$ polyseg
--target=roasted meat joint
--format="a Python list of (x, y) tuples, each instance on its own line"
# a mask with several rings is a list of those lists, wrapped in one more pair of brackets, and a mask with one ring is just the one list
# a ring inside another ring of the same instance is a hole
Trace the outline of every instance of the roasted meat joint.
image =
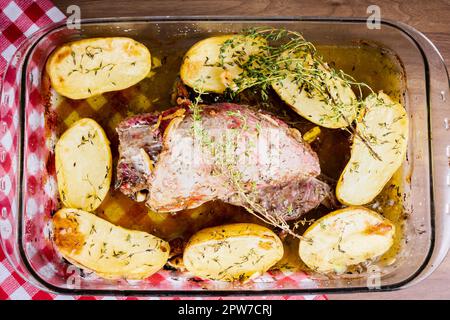
[[(68, 126), (55, 135), (54, 157), (59, 198), (57, 211), (52, 217), (52, 240), (58, 253), (68, 262), (80, 268), (92, 271), (102, 278), (143, 280), (164, 269), (182, 276), (244, 284), (269, 271), (296, 271), (338, 277), (347, 274), (362, 275), (372, 263), (381, 267), (397, 254), (402, 234), (400, 188), (397, 177), (405, 160), (408, 140), (408, 117), (401, 100), (367, 84), (325, 62), (313, 44), (305, 40), (300, 33), (288, 30), (252, 28), (234, 34), (211, 36), (185, 47), (178, 60), (163, 55), (163, 49), (150, 52), (146, 45), (126, 37), (94, 38), (71, 42), (58, 47), (49, 58), (46, 69), (53, 93), (67, 105), (83, 112), (83, 105), (102, 112), (86, 113), (73, 121), (59, 119), (65, 110), (55, 109), (56, 119)], [(386, 78), (386, 83), (393, 84), (393, 78)], [(396, 69), (390, 65), (386, 72)]]
[(281, 214), (288, 220), (299, 217), (303, 213), (319, 205), (330, 191), (328, 186), (315, 178), (321, 171), (316, 153), (303, 141), (299, 132), (271, 115), (256, 112), (249, 107), (233, 104), (217, 104), (202, 107), (200, 123), (196, 123), (189, 109), (177, 108), (158, 114), (140, 115), (126, 120), (119, 125), (118, 130), (120, 142), (119, 148), (120, 154), (117, 172), (117, 181), (121, 191), (137, 200), (145, 201), (153, 211), (172, 212), (196, 207), (206, 202), (218, 199), (236, 205), (244, 205), (242, 197), (252, 197), (252, 209), (265, 211), (275, 214)]

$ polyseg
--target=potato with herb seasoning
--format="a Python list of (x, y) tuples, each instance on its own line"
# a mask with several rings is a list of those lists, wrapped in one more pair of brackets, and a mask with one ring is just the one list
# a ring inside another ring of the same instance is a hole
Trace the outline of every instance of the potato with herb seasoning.
[(204, 229), (198, 232), (191, 237), (184, 251), (183, 258), (184, 265), (188, 271), (199, 277), (208, 279), (224, 281), (244, 281), (250, 278), (257, 277), (265, 272), (283, 257), (283, 245), (278, 236), (269, 229), (259, 225), (247, 223), (238, 223)]
[(149, 50), (142, 44), (130, 38), (122, 37), (112, 37), (108, 38), (93, 38), (70, 42), (59, 47), (52, 53), (47, 62), (46, 70), (50, 78), (52, 87), (60, 94), (71, 99), (83, 99), (106, 92), (122, 90), (136, 84), (147, 76), (151, 68), (151, 56)]
[(340, 74), (307, 51), (304, 52), (294, 53), (289, 50), (280, 55), (278, 62), (280, 68), (285, 71), (285, 76), (271, 84), (275, 91), (280, 97), (284, 101), (297, 113), (308, 120), (318, 125), (329, 128), (341, 128), (348, 127), (356, 117), (358, 105), (356, 97), (349, 83)]
[(240, 76), (242, 70), (236, 62), (245, 63), (251, 55), (259, 54), (266, 43), (266, 39), (255, 37), (250, 37), (242, 35), (222, 35), (208, 38), (200, 41), (191, 47), (185, 55), (180, 71), (180, 77), (185, 84), (195, 89), (202, 91), (218, 93), (223, 93), (227, 88), (234, 90), (234, 85), (233, 81)]
[(58, 211), (52, 218), (53, 230), (53, 240), (59, 253), (71, 263), (83, 269), (91, 270), (101, 277), (111, 279), (123, 278), (133, 280), (143, 279), (148, 277), (161, 269), (169, 259), (170, 245), (165, 241), (145, 232), (129, 230), (116, 226), (90, 213), (81, 210), (64, 208)]
[(95, 210), (101, 203), (105, 197), (110, 187), (112, 172), (112, 159), (109, 140), (101, 126), (93, 120), (88, 118), (83, 118), (74, 123), (60, 138), (56, 144), (55, 153), (55, 157), (57, 181), (60, 198), (63, 204), (68, 207), (91, 211)]
[(408, 119), (405, 108), (400, 104), (394, 101), (381, 91), (378, 95), (374, 94), (367, 97), (364, 102), (365, 110), (362, 120), (357, 122), (356, 131), (359, 134), (354, 136), (350, 159), (342, 173), (336, 187), (336, 195), (339, 201), (347, 205), (362, 205), (370, 202), (377, 196), (405, 160), (408, 138)]
[(342, 273), (347, 271), (348, 267), (362, 263), (376, 258), (387, 252), (394, 242), (395, 226), (388, 220), (376, 212), (363, 207), (350, 207), (335, 211), (321, 218), (308, 228), (302, 236), (306, 239), (300, 241), (299, 248), (299, 254), (301, 259), (308, 267), (317, 272), (322, 273)]

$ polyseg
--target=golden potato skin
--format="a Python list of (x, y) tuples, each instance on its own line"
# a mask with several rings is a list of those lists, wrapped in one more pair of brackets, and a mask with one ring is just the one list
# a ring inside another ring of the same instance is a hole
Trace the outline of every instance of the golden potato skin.
[(276, 234), (269, 229), (259, 225), (247, 223), (237, 223), (204, 229), (198, 232), (191, 237), (184, 251), (183, 260), (186, 269), (198, 277), (214, 280), (227, 281), (244, 281), (262, 274), (265, 272), (283, 257), (283, 244)]
[(147, 278), (162, 268), (168, 260), (170, 247), (167, 242), (145, 232), (128, 230), (114, 225), (86, 211), (65, 208), (58, 211), (52, 218), (53, 230), (53, 240), (59, 253), (70, 262), (83, 269), (91, 270), (101, 277), (111, 279), (116, 279), (120, 278), (137, 280)]
[[(306, 119), (320, 126), (330, 128), (341, 128), (348, 127), (356, 117), (357, 111), (356, 96), (350, 86), (347, 86), (340, 78), (332, 76), (332, 69), (325, 64), (315, 67), (322, 71), (326, 78), (324, 86), (329, 94), (335, 101), (339, 101), (339, 104), (334, 103), (330, 104), (323, 100), (323, 97), (313, 91), (309, 93), (303, 88), (303, 84), (295, 80), (294, 74), (288, 74), (284, 79), (274, 82), (272, 86), (274, 90), (286, 104), (288, 104), (293, 110)], [(304, 59), (304, 64), (306, 68), (310, 68), (315, 64), (315, 60), (309, 55), (298, 57), (289, 52), (285, 52), (280, 55), (280, 59), (294, 58), (298, 58)], [(295, 65), (291, 64), (286, 67), (287, 71)]]
[(336, 196), (341, 203), (348, 205), (362, 205), (371, 202), (382, 190), (394, 174), (400, 167), (405, 159), (407, 150), (409, 126), (406, 111), (402, 105), (393, 101), (389, 96), (381, 92), (370, 96), (365, 101), (366, 110), (361, 121), (357, 122), (356, 130), (364, 136), (376, 154), (374, 155), (360, 138), (354, 136), (350, 159), (339, 178), (336, 189)]
[[(183, 82), (190, 87), (209, 92), (222, 93), (228, 88), (233, 89), (233, 80), (239, 77), (242, 69), (233, 63), (233, 54), (237, 51), (242, 51), (246, 53), (245, 57), (262, 52), (260, 47), (266, 43), (265, 39), (259, 38), (251, 38), (240, 35), (224, 35), (220, 36), (216, 36), (205, 39), (198, 42), (191, 47), (185, 55), (180, 71), (180, 76)], [(225, 68), (219, 65), (221, 52), (219, 51), (226, 41), (233, 41), (236, 45), (232, 48), (227, 48), (222, 54)]]
[(64, 96), (73, 99), (83, 99), (106, 92), (121, 90), (129, 87), (144, 79), (151, 69), (151, 56), (149, 50), (142, 44), (130, 38), (122, 37), (112, 37), (108, 38), (92, 38), (71, 42), (56, 48), (47, 61), (46, 70), (50, 78), (51, 84), (55, 91)]
[(74, 123), (60, 138), (56, 144), (55, 153), (55, 158), (58, 188), (61, 200), (65, 206), (92, 212), (99, 206), (105, 197), (110, 187), (112, 172), (112, 157), (109, 142), (104, 131), (98, 123), (91, 119), (87, 118), (83, 118)]
[(308, 228), (302, 236), (306, 239), (300, 241), (299, 248), (299, 254), (301, 259), (308, 267), (317, 272), (322, 273), (342, 273), (346, 271), (348, 267), (373, 259), (385, 253), (392, 245), (394, 241), (395, 227), (391, 222), (376, 212), (363, 207), (350, 207), (335, 211), (321, 218)]

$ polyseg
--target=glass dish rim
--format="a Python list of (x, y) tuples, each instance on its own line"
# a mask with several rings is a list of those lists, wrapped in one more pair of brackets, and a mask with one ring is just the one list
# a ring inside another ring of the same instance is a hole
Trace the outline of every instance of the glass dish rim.
[[(26, 67), (33, 49), (50, 33), (64, 27), (66, 22), (60, 22), (49, 25), (44, 32), (27, 50), (22, 67), (19, 115), (20, 136), (18, 142), (18, 154), (19, 158), (18, 165), (19, 172), (17, 189), (18, 193), (18, 250), (25, 267), (32, 277), (45, 290), (59, 294), (70, 295), (80, 295), (109, 296), (113, 295), (136, 296), (247, 296), (282, 295), (327, 294), (375, 292), (382, 292), (398, 290), (410, 283), (421, 274), (428, 264), (435, 249), (435, 214), (433, 176), (433, 158), (431, 140), (431, 130), (428, 130), (428, 150), (430, 178), (430, 221), (431, 231), (429, 249), (422, 264), (415, 272), (405, 279), (394, 284), (382, 285), (378, 288), (358, 287), (325, 288), (301, 289), (238, 290), (146, 290), (89, 289), (77, 289), (63, 288), (50, 284), (39, 275), (32, 267), (24, 250), (23, 225), (23, 199), (22, 192), (24, 184), (24, 173), (22, 169), (24, 165), (24, 141), (25, 123), (24, 119), (26, 104)], [(114, 22), (181, 22), (187, 21), (198, 22), (219, 21), (232, 22), (297, 22), (304, 21), (311, 22), (366, 23), (366, 18), (324, 17), (298, 17), (294, 16), (272, 17), (226, 16), (138, 16), (140, 17), (97, 18), (81, 19), (80, 25)], [(428, 60), (420, 43), (403, 28), (405, 26), (422, 35), (419, 31), (403, 23), (385, 19), (381, 19), (380, 23), (395, 28), (411, 40), (420, 52), (424, 65), (427, 117), (427, 125), (431, 129), (430, 86), (430, 77)]]

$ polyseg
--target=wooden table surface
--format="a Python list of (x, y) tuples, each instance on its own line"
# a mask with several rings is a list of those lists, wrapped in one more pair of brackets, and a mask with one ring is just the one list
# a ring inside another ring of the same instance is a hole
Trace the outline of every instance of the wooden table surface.
[[(357, 1), (333, 0), (324, 1), (314, 0), (299, 1), (239, 0), (228, 1), (224, 0), (202, 0), (188, 1), (166, 0), (151, 1), (109, 0), (52, 0), (65, 13), (68, 6), (75, 4), (81, 8), (81, 18), (154, 15), (158, 16), (173, 15), (226, 15), (237, 16), (241, 15), (252, 16), (324, 16), (347, 17), (364, 17), (369, 16), (366, 12), (368, 5), (377, 4), (381, 9), (381, 18), (396, 20), (409, 24), (424, 33), (431, 39), (441, 52), (448, 66), (450, 66), (450, 0), (429, 0), (425, 1), (417, 0), (402, 1), (398, 0), (393, 1), (387, 0), (382, 1), (370, 0)], [(379, 293), (343, 295), (328, 295), (329, 299), (450, 299), (450, 254), (438, 269), (427, 279), (413, 287), (403, 290), (386, 293)]]

